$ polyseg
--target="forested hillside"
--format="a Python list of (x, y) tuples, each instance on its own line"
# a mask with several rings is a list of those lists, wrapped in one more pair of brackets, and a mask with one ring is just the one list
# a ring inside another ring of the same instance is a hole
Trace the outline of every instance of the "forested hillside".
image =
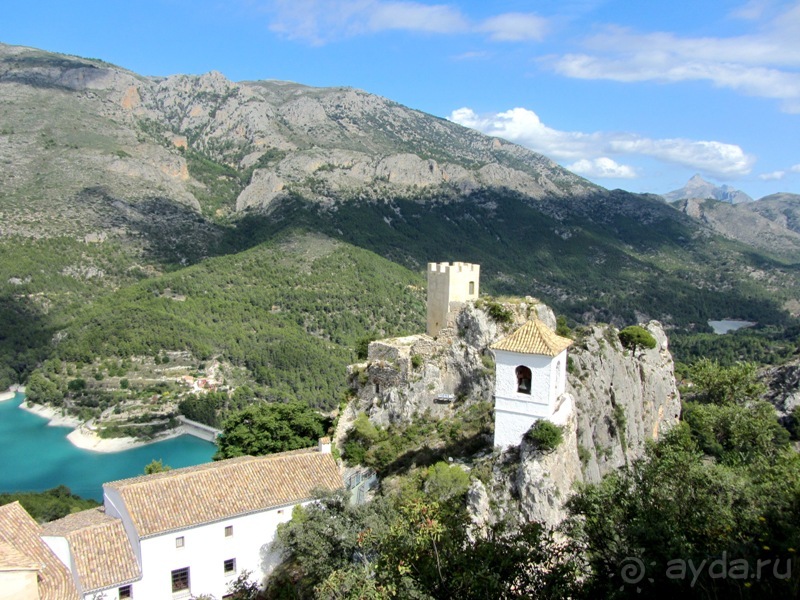
[[(276, 400), (298, 399), (319, 408), (330, 409), (340, 402), (344, 388), (346, 365), (354, 360), (356, 343), (363, 337), (382, 337), (419, 331), (423, 328), (424, 296), (421, 277), (378, 256), (322, 236), (300, 232), (283, 234), (250, 250), (227, 256), (209, 259), (200, 264), (133, 284), (108, 294), (77, 311), (69, 325), (64, 328), (49, 353), (50, 359), (86, 365), (107, 357), (158, 356), (164, 352), (186, 350), (201, 363), (215, 357), (244, 371), (244, 378), (268, 389), (267, 397)], [(64, 385), (58, 368), (49, 377)]]

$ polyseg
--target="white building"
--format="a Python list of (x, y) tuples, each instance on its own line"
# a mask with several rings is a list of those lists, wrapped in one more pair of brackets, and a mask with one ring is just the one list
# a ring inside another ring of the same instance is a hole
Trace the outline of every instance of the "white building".
[[(12, 596), (15, 600), (113, 600), (132, 598), (151, 600), (188, 598), (202, 594), (210, 594), (217, 598), (225, 598), (230, 584), (243, 571), (251, 571), (253, 580), (262, 581), (279, 562), (279, 557), (269, 552), (279, 524), (290, 520), (294, 505), (311, 502), (317, 490), (333, 491), (342, 487), (340, 472), (328, 445), (321, 444), (320, 448), (256, 457), (247, 456), (104, 484), (104, 503), (102, 507), (74, 514), (47, 524), (38, 531), (38, 542), (68, 576), (71, 592), (60, 595), (49, 594)], [(23, 565), (19, 559), (5, 559), (0, 544), (0, 575), (5, 562)], [(15, 581), (24, 579), (25, 569), (14, 571)], [(0, 599), (7, 600), (1, 591)]]
[(566, 372), (567, 348), (572, 344), (572, 340), (559, 336), (538, 319), (529, 321), (512, 333), (491, 346), (496, 358), (495, 403), (495, 423), (494, 446), (502, 448), (519, 445), (524, 435), (538, 419), (552, 419), (559, 407), (559, 401), (566, 389)]

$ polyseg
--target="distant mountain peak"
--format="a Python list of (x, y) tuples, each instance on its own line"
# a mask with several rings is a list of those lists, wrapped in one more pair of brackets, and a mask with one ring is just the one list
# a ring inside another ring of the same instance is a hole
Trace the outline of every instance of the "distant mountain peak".
[(728, 185), (716, 186), (712, 183), (707, 181), (699, 174), (692, 176), (684, 187), (662, 195), (666, 200), (672, 202), (672, 201), (689, 199), (704, 199), (711, 198), (716, 200), (733, 204), (752, 202), (753, 198), (743, 192)]

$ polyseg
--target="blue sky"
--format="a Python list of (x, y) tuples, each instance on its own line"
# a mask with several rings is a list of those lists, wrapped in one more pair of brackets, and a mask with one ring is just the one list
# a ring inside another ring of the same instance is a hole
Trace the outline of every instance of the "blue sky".
[(715, 183), (727, 183), (757, 198), (779, 191), (800, 193), (800, 0), (696, 0), (692, 3), (656, 0), (513, 0), (444, 2), (376, 0), (131, 0), (127, 2), (84, 0), (7, 1), (0, 22), (0, 41), (106, 60), (147, 76), (219, 71), (232, 80), (283, 79), (318, 86), (353, 86), (532, 148), (605, 187), (661, 193), (681, 187), (695, 172)]

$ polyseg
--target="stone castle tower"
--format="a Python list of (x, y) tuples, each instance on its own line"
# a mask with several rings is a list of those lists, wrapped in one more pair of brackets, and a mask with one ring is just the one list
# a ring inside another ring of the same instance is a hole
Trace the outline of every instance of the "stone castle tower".
[(567, 348), (573, 343), (570, 339), (559, 336), (537, 318), (529, 321), (512, 333), (491, 346), (496, 358), (495, 401), (495, 422), (494, 445), (501, 448), (518, 445), (529, 428), (539, 419), (551, 420), (559, 407), (559, 399), (566, 391), (566, 372)]
[(427, 334), (433, 337), (438, 335), (441, 329), (447, 327), (447, 317), (452, 311), (451, 303), (457, 302), (461, 303), (478, 298), (479, 288), (480, 266), (472, 263), (455, 262), (451, 263), (429, 263), (427, 273), (428, 290), (427, 295)]

